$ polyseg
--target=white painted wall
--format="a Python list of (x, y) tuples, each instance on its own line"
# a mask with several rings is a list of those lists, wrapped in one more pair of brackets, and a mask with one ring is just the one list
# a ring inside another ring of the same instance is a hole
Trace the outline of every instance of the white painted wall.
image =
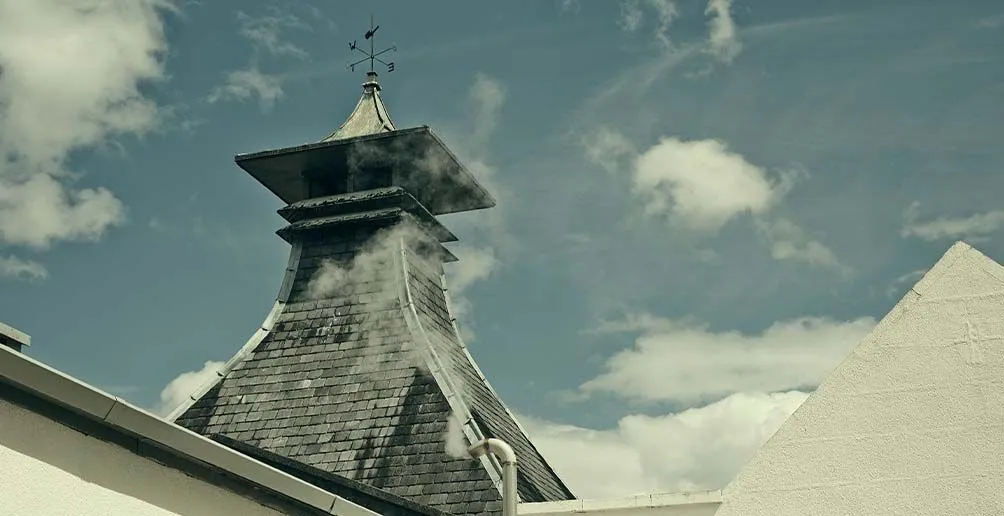
[(179, 471), (131, 453), (121, 447), (92, 438), (9, 402), (0, 399), (0, 514), (23, 516), (215, 516), (224, 515), (273, 516), (281, 513), (231, 492), (186, 475)]
[(986, 516), (1004, 514), (1004, 268), (968, 246), (957, 243), (789, 419), (724, 492), (718, 516), (820, 516), (835, 515)]

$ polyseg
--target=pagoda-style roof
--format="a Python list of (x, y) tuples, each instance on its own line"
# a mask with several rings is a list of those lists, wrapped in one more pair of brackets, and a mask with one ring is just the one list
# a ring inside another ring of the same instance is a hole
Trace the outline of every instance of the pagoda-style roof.
[[(485, 456), (480, 461), (450, 456), (444, 447), (453, 424), (463, 448), (486, 437), (498, 437), (514, 448), (519, 464), (517, 488), (521, 502), (566, 500), (574, 497), (535, 447), (485, 377), (464, 344), (448, 302), (441, 257), (421, 250), (423, 245), (412, 236), (399, 237), (340, 226), (321, 235), (297, 237), (277, 304), (259, 331), (226, 365), (171, 416), (177, 423), (203, 435), (224, 436), (320, 470), (338, 474), (454, 515), (500, 513), (501, 470), (496, 459)], [(325, 262), (343, 264), (329, 292), (317, 293), (310, 286), (326, 273)], [(403, 213), (397, 235), (418, 235), (418, 219)], [(419, 237), (428, 245), (439, 246), (433, 235)]]
[[(312, 180), (334, 185), (335, 190), (327, 193), (343, 193), (380, 187), (399, 186), (405, 189), (430, 212), (435, 215), (488, 208), (495, 205), (494, 199), (427, 125), (416, 128), (384, 132), (239, 155), (235, 157), (236, 163), (286, 203), (292, 204), (312, 197), (309, 186)], [(383, 173), (382, 177), (373, 180), (377, 172)], [(365, 186), (354, 186), (369, 181)]]

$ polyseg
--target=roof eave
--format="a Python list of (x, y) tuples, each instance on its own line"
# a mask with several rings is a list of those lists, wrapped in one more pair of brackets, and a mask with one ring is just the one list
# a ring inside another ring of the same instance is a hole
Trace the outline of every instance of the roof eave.
[(153, 444), (159, 449), (182, 461), (193, 461), (211, 466), (234, 480), (271, 494), (273, 498), (311, 507), (316, 514), (344, 514), (377, 516), (373, 512), (292, 476), (179, 426), (164, 420), (119, 398), (106, 393), (15, 351), (0, 347), (0, 382), (32, 397), (68, 410), (117, 433)]

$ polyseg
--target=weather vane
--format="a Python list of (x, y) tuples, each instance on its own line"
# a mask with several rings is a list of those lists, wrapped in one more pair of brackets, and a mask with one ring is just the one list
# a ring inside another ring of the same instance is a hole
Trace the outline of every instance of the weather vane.
[(374, 37), (376, 32), (379, 28), (379, 25), (374, 25), (373, 17), (371, 14), (371, 22), (370, 29), (365, 33), (364, 38), (370, 41), (370, 47), (368, 52), (358, 47), (355, 40), (349, 44), (350, 51), (354, 50), (362, 53), (365, 57), (349, 65), (350, 70), (354, 71), (355, 66), (363, 63), (368, 60), (370, 65), (370, 71), (374, 72), (374, 63), (378, 62), (386, 66), (388, 72), (393, 72), (395, 68), (394, 62), (386, 62), (378, 57), (388, 52), (397, 50), (395, 45), (378, 52), (374, 51)]

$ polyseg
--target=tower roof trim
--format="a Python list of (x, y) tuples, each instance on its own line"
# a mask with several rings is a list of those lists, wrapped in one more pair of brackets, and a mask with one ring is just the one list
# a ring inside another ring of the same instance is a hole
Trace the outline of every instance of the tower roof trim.
[(306, 181), (314, 174), (334, 179), (349, 173), (354, 169), (377, 165), (391, 168), (398, 176), (398, 183), (434, 215), (489, 208), (495, 206), (495, 200), (434, 132), (427, 125), (411, 128), (289, 147), (235, 155), (235, 163), (288, 204), (308, 199)]

